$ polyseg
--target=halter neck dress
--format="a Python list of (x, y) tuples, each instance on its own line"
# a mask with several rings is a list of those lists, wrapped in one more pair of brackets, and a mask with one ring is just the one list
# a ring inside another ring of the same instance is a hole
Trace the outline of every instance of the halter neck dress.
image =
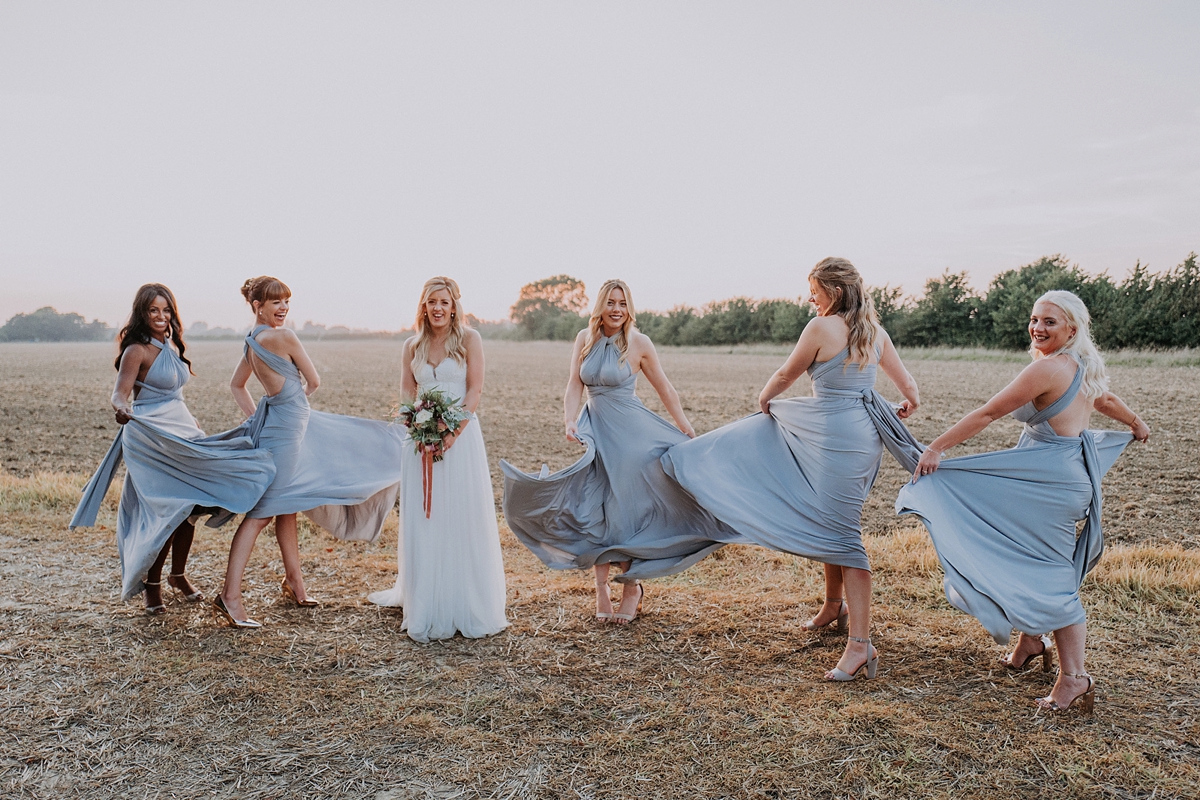
[[(400, 527), (397, 552), (398, 574), (393, 588), (368, 595), (368, 601), (380, 606), (403, 607), (402, 629), (415, 641), (423, 642), (452, 638), (457, 632), (470, 639), (496, 634), (507, 628), (505, 577), (494, 498), (484, 439), (478, 420), (473, 417), (441, 461), (433, 464), (430, 517), (425, 516), (420, 456), (411, 440), (405, 439), (402, 459), (404, 476), (400, 500)], [(460, 400), (466, 395), (467, 365), (448, 357), (435, 367), (426, 362), (413, 369), (419, 395), (434, 388)]]
[(912, 437), (889, 402), (874, 390), (878, 364), (870, 364), (861, 369), (848, 361), (848, 348), (829, 360), (809, 366), (813, 395), (771, 401), (771, 416), (758, 412), (697, 438), (672, 447), (662, 458), (663, 467), (710, 512), (754, 544), (830, 564), (870, 570), (861, 536), (861, 508), (878, 474), (885, 446), (907, 470), (915, 467), (923, 447)]
[(643, 405), (635, 394), (636, 378), (612, 337), (600, 337), (582, 361), (578, 373), (587, 390), (587, 401), (578, 420), (578, 436), (587, 448), (580, 460), (558, 472), (526, 473), (501, 459), (504, 482), (503, 510), (507, 524), (520, 541), (551, 569), (589, 568), (597, 564), (632, 560), (631, 569), (615, 579), (625, 582), (668, 575), (682, 571), (725, 544), (742, 541), (741, 537), (702, 508), (664, 472), (659, 457), (671, 446), (688, 439), (685, 434)]
[(255, 448), (251, 439), (233, 431), (206, 437), (184, 402), (183, 389), (191, 374), (172, 345), (150, 340), (160, 351), (142, 381), (134, 382), (138, 393), (132, 404), (133, 418), (119, 429), (101, 464), (88, 483), (70, 524), (71, 529), (92, 526), (118, 466), (124, 461), (127, 470), (119, 503), (116, 536), (122, 571), (122, 600), (142, 592), (148, 571), (172, 532), (199, 507), (225, 509), (223, 517), (209, 517), (212, 528), (231, 515), (252, 509), (275, 475), (275, 467), (269, 454)]
[[(1101, 479), (1132, 439), (1132, 433), (1089, 429), (1074, 437), (1059, 436), (1048, 422), (1072, 404), (1082, 384), (1082, 366), (1063, 395), (1040, 412), (1030, 402), (1012, 414), (1026, 425), (1015, 448), (948, 459), (933, 473), (903, 486), (896, 501), (897, 514), (917, 516), (928, 529), (945, 573), (944, 590), (951, 605), (977, 618), (1000, 645), (1008, 642), (1013, 629), (1037, 635), (1086, 621), (1078, 590), (1085, 575), (1097, 564), (1103, 549)], [(1085, 521), (1081, 533), (1076, 536), (1076, 522)]]
[(399, 429), (384, 422), (311, 410), (298, 368), (291, 360), (279, 356), (262, 346), (255, 338), (270, 326), (258, 325), (246, 337), (244, 351), (247, 360), (251, 351), (265, 366), (284, 378), (284, 385), (276, 394), (264, 396), (250, 419), (241, 427), (257, 446), (269, 451), (277, 469), (275, 478), (247, 517), (259, 519), (301, 512), (338, 539), (372, 541), (378, 537), (388, 513), (394, 507), (399, 493), (402, 441)]

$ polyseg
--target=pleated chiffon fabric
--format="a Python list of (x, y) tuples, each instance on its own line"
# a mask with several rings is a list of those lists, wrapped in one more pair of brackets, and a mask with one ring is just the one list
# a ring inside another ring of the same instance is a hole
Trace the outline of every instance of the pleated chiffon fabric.
[[(172, 346), (150, 340), (161, 350), (142, 381), (137, 382), (138, 394), (132, 405), (133, 419), (121, 427), (97, 470), (89, 481), (69, 526), (73, 528), (94, 526), (101, 503), (120, 463), (127, 466), (118, 512), (116, 537), (122, 571), (122, 599), (128, 599), (143, 591), (146, 574), (173, 531), (199, 507), (225, 510), (224, 518), (251, 510), (275, 476), (276, 469), (269, 453), (256, 449), (251, 438), (236, 430), (210, 436), (204, 435), (185, 404), (182, 391), (191, 374)], [(223, 518), (215, 515), (208, 523), (215, 527)]]
[(809, 367), (813, 396), (771, 401), (771, 415), (756, 413), (697, 438), (671, 447), (662, 457), (663, 468), (709, 512), (753, 544), (831, 564), (861, 569), (870, 569), (861, 537), (861, 509), (878, 473), (885, 446), (907, 470), (914, 468), (924, 447), (912, 437), (889, 402), (874, 390), (878, 365), (848, 364), (848, 348), (827, 361)]
[[(935, 472), (903, 487), (896, 501), (897, 514), (917, 516), (928, 529), (945, 573), (944, 586), (947, 599), (955, 607), (977, 618), (998, 644), (1008, 643), (1013, 629), (1031, 634), (1042, 634), (1086, 621), (1078, 590), (1086, 574), (1096, 565), (1103, 550), (1101, 479), (1133, 438), (1130, 432), (1086, 430), (1076, 437), (1058, 436), (1048, 422), (1073, 402), (1082, 382), (1083, 370), (1079, 368), (1067, 393), (1039, 413), (1030, 402), (1012, 415), (1026, 426), (1014, 449), (945, 459)], [(1077, 536), (1077, 521), (1085, 522)]]
[(597, 564), (630, 560), (632, 568), (616, 579), (625, 582), (674, 574), (687, 568), (726, 544), (743, 541), (742, 537), (703, 509), (665, 473), (659, 459), (669, 447), (689, 439), (674, 426), (645, 407), (635, 395), (636, 378), (612, 337), (600, 337), (580, 365), (580, 377), (587, 389), (587, 401), (578, 421), (578, 435), (587, 449), (577, 462), (557, 472), (526, 473), (501, 459), (504, 482), (503, 512), (510, 529), (544, 564), (553, 569), (589, 568)]
[[(505, 615), (506, 587), (494, 498), (484, 441), (478, 419), (471, 420), (441, 461), (433, 464), (430, 517), (425, 516), (420, 456), (411, 440), (405, 440), (403, 459), (404, 482), (402, 487), (397, 579), (394, 588), (370, 594), (367, 599), (376, 605), (404, 608), (402, 627), (412, 639), (422, 642), (452, 638), (457, 632), (470, 639), (497, 634), (509, 626)], [(466, 394), (466, 365), (447, 358), (435, 368), (426, 363), (414, 371), (419, 393), (438, 388), (457, 400)]]
[(280, 392), (261, 398), (254, 415), (238, 429), (272, 456), (276, 470), (275, 478), (247, 516), (259, 519), (301, 512), (338, 539), (373, 542), (380, 534), (387, 515), (396, 504), (401, 476), (402, 428), (384, 422), (311, 410), (296, 364), (267, 350), (254, 338), (269, 326), (259, 325), (248, 334), (245, 346), (268, 367), (286, 380)]

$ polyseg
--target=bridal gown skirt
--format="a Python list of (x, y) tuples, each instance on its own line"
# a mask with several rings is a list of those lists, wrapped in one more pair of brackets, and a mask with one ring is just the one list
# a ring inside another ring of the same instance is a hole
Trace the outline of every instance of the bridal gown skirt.
[[(1078, 590), (1085, 576), (1098, 560), (1102, 551), (1100, 480), (1133, 437), (1127, 432), (1091, 430), (1073, 438), (1026, 431), (1016, 448), (946, 459), (933, 474), (903, 486), (896, 501), (896, 513), (917, 515), (929, 531), (945, 573), (944, 588), (949, 603), (978, 619), (998, 643), (1008, 643), (1013, 629), (1031, 634), (1041, 634), (1086, 621)], [(1083, 530), (1077, 535), (1077, 521), (1084, 521)]]
[(430, 517), (425, 518), (421, 459), (410, 440), (404, 440), (398, 547), (398, 574), (394, 588), (369, 595), (369, 601), (380, 606), (404, 608), (402, 629), (418, 642), (451, 638), (457, 633), (472, 639), (496, 634), (507, 628), (505, 577), (494, 500), (484, 442), (478, 421), (471, 421), (441, 461), (433, 465)]

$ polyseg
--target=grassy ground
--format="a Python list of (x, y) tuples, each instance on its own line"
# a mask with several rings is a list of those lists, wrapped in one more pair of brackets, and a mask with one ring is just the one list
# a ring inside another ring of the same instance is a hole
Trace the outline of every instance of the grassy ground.
[[(593, 623), (589, 575), (549, 572), (502, 528), (512, 627), (496, 638), (417, 645), (399, 633), (400, 612), (373, 608), (363, 598), (394, 580), (395, 519), (376, 544), (340, 544), (305, 525), (300, 540), (308, 583), (326, 603), (314, 612), (288, 608), (277, 595), (281, 566), (271, 537), (262, 537), (248, 572), (248, 607), (267, 627), (249, 635), (222, 628), (206, 609), (173, 598), (164, 617), (146, 618), (138, 602), (120, 603), (113, 536), (115, 489), (95, 530), (65, 531), (78, 491), (114, 432), (105, 404), (113, 373), (102, 346), (0, 346), (0, 684), (0, 796), (9, 797), (657, 797), (1027, 797), (1046, 792), (1073, 797), (1200, 797), (1200, 608), (1196, 394), (1196, 370), (1162, 365), (1116, 367), (1114, 385), (1155, 428), (1148, 447), (1131, 447), (1105, 482), (1109, 551), (1082, 591), (1090, 619), (1089, 668), (1100, 679), (1096, 715), (1040, 716), (1028, 701), (1048, 690), (1053, 677), (1037, 672), (1010, 674), (995, 664), (1001, 652), (973, 619), (952, 610), (941, 595), (940, 572), (925, 533), (889, 513), (902, 473), (888, 460), (865, 513), (866, 541), (876, 575), (874, 638), (882, 654), (879, 680), (832, 686), (818, 680), (842, 649), (839, 636), (801, 630), (822, 595), (819, 566), (759, 549), (731, 546), (680, 576), (651, 582), (642, 617), (625, 630)], [(556, 343), (488, 343), (489, 374), (481, 419), (491, 458), (507, 457), (526, 469), (566, 464), (575, 454), (558, 429), (566, 350)], [(748, 412), (779, 354), (665, 351), (664, 361), (698, 429), (706, 430)], [(369, 342), (313, 345), (325, 384), (314, 400), (325, 409), (379, 417), (396, 391), (395, 345)], [(913, 430), (926, 441), (1014, 375), (1020, 363), (909, 358), (925, 401)], [(238, 350), (235, 343), (199, 344), (189, 404), (210, 431), (236, 421), (224, 386)], [(229, 543), (226, 529), (199, 533), (190, 572), (210, 595), (216, 589)], [(998, 425), (975, 448), (1010, 446), (1017, 428)]]

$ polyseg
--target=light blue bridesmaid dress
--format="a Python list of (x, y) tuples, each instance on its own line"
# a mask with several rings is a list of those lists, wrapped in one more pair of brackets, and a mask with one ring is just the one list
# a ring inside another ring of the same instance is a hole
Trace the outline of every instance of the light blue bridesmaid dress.
[(809, 366), (813, 396), (771, 401), (771, 415), (755, 413), (695, 439), (675, 445), (662, 456), (663, 466), (705, 509), (753, 543), (818, 561), (867, 570), (870, 565), (861, 539), (861, 508), (877, 475), (885, 446), (907, 470), (914, 468), (923, 449), (897, 417), (891, 404), (874, 390), (877, 364), (861, 369), (848, 361), (848, 348), (829, 360)]
[[(1026, 425), (1016, 448), (946, 459), (935, 472), (901, 488), (896, 503), (897, 514), (915, 514), (927, 527), (945, 573), (944, 588), (949, 603), (978, 619), (999, 644), (1007, 644), (1013, 629), (1036, 635), (1085, 621), (1078, 590), (1085, 575), (1096, 565), (1103, 549), (1101, 521), (1101, 479), (1132, 439), (1130, 432), (1086, 430), (1076, 437), (1058, 436), (1048, 422), (1071, 404), (1082, 385), (1083, 370), (1080, 366), (1067, 392), (1040, 412), (1030, 402), (1012, 415)], [(1076, 521), (1085, 520), (1081, 533), (1076, 535)]]
[(395, 505), (399, 494), (403, 428), (378, 421), (311, 410), (296, 364), (267, 350), (254, 338), (269, 326), (259, 325), (246, 337), (245, 352), (251, 351), (270, 369), (284, 378), (284, 386), (277, 394), (264, 396), (253, 415), (241, 428), (260, 447), (270, 452), (276, 466), (276, 477), (247, 516), (258, 519), (301, 512), (339, 539), (372, 541), (378, 538), (387, 515)]
[[(170, 535), (198, 506), (226, 509), (225, 517), (252, 509), (277, 472), (268, 452), (256, 449), (250, 438), (233, 431), (206, 437), (187, 408), (181, 393), (191, 374), (172, 346), (150, 339), (161, 350), (143, 380), (135, 383), (138, 393), (132, 405), (133, 419), (120, 428), (101, 464), (88, 483), (70, 524), (71, 529), (94, 525), (101, 503), (119, 465), (124, 461), (127, 470), (118, 510), (117, 541), (122, 573), (122, 600), (140, 594), (148, 571)], [(211, 517), (209, 524), (215, 527), (219, 518)]]
[(625, 582), (680, 572), (727, 543), (743, 541), (738, 534), (713, 518), (665, 474), (659, 459), (668, 447), (688, 439), (684, 433), (644, 406), (635, 394), (636, 377), (611, 336), (599, 338), (580, 365), (580, 377), (587, 389), (587, 401), (578, 421), (578, 436), (587, 450), (576, 463), (558, 472), (524, 473), (502, 459), (500, 465), (504, 478), (503, 509), (507, 523), (519, 540), (552, 569), (586, 568), (603, 563), (632, 560), (632, 568), (616, 579)]

